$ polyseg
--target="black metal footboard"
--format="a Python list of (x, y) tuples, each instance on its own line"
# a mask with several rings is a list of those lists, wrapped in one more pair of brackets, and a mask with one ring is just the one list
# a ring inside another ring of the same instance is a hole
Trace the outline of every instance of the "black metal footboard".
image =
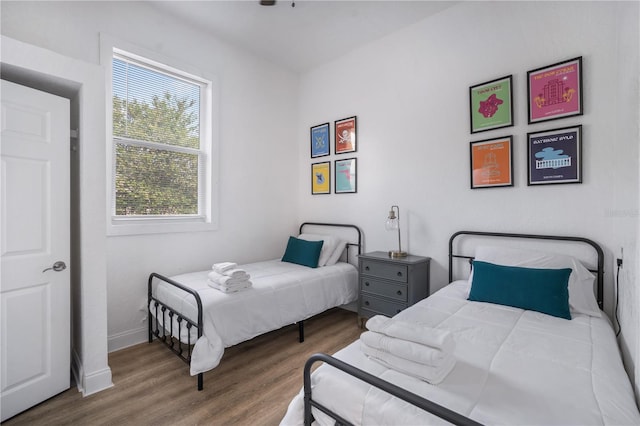
[(426, 411), (455, 425), (468, 426), (482, 426), (481, 424), (471, 419), (433, 402), (423, 398), (355, 367), (329, 355), (321, 353), (318, 353), (311, 356), (305, 364), (304, 371), (304, 425), (310, 426), (314, 420), (311, 410), (312, 406), (316, 408), (332, 418), (336, 421), (335, 425), (350, 425), (352, 424), (320, 403), (312, 399), (311, 370), (312, 365), (317, 361), (322, 361), (356, 378), (365, 382)]
[[(154, 336), (162, 342), (175, 354), (186, 363), (190, 365), (191, 359), (192, 349), (195, 342), (191, 342), (191, 330), (196, 327), (198, 340), (203, 334), (203, 324), (202, 319), (203, 315), (201, 299), (197, 292), (171, 279), (156, 273), (151, 273), (148, 280), (148, 307), (149, 311), (148, 326), (148, 334), (149, 343), (151, 343)], [(158, 279), (189, 293), (194, 296), (198, 308), (197, 323), (184, 316), (183, 316), (175, 309), (167, 305), (153, 296), (152, 286), (154, 278)], [(198, 390), (203, 390), (203, 373), (199, 373), (197, 377), (197, 384)], [(187, 343), (182, 342), (179, 337), (185, 328), (187, 332)], [(177, 330), (174, 330), (174, 323), (177, 324)]]

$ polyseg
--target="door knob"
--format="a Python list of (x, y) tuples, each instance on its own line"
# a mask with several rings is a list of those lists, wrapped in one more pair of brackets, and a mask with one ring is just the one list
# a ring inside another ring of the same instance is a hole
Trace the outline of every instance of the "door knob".
[(65, 262), (61, 261), (58, 261), (54, 263), (52, 267), (47, 268), (42, 271), (43, 273), (49, 270), (54, 270), (55, 272), (59, 272), (64, 270), (65, 268), (66, 270), (66, 266)]

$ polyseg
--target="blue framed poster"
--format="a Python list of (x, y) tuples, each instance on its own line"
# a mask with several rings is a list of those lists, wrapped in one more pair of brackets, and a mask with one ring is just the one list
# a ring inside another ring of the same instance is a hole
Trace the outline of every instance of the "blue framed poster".
[(325, 123), (320, 125), (315, 126), (310, 129), (311, 154), (311, 158), (326, 156), (330, 154), (330, 133), (329, 135), (330, 123)]
[(576, 126), (531, 133), (527, 133), (528, 145), (528, 185), (571, 183), (582, 183), (582, 166), (581, 137), (582, 125)]
[(335, 188), (334, 192), (337, 194), (342, 193), (357, 193), (357, 158), (349, 158), (351, 159), (335, 160)]

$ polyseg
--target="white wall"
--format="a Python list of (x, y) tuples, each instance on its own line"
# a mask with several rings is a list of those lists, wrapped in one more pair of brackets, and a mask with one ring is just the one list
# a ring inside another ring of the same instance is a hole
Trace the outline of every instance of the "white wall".
[[(292, 165), (297, 163), (296, 137), (298, 79), (296, 75), (254, 57), (160, 13), (144, 2), (6, 2), (2, 1), (2, 34), (93, 64), (100, 63), (99, 41), (100, 33), (105, 33), (124, 41), (215, 75), (219, 81), (220, 111), (216, 124), (220, 141), (220, 187), (219, 230), (211, 232), (109, 237), (106, 243), (106, 267), (109, 349), (113, 350), (145, 339), (146, 278), (151, 271), (170, 275), (185, 271), (209, 268), (212, 262), (224, 259), (242, 262), (280, 256), (286, 244), (286, 236), (296, 231), (296, 178), (291, 175)], [(102, 175), (90, 187), (105, 200), (106, 176)], [(99, 212), (99, 231), (104, 237), (106, 210)], [(105, 97), (83, 100), (103, 109)], [(93, 165), (103, 170), (105, 164)], [(82, 220), (92, 220), (83, 213)], [(86, 291), (95, 291), (87, 285)]]
[[(365, 231), (367, 251), (394, 249), (394, 235), (386, 233), (383, 226), (390, 205), (400, 205), (404, 243), (411, 253), (432, 257), (432, 292), (447, 283), (447, 240), (454, 231), (465, 229), (579, 235), (588, 237), (602, 244), (606, 253), (605, 307), (611, 315), (614, 291), (614, 258), (624, 246), (624, 272), (620, 291), (622, 298), (620, 316), (623, 326), (621, 341), (631, 378), (634, 364), (640, 362), (636, 341), (639, 331), (636, 244), (638, 224), (638, 70), (638, 3), (532, 2), (464, 2), (301, 76), (299, 140), (307, 137), (311, 125), (357, 115), (358, 123), (358, 194), (310, 195), (310, 183), (299, 188), (299, 217), (358, 223)], [(584, 72), (584, 115), (527, 126), (526, 71), (582, 55)], [(583, 184), (528, 187), (526, 183), (526, 133), (532, 131), (562, 127), (583, 124)], [(498, 78), (513, 73), (515, 114), (515, 127), (471, 135), (469, 129), (469, 86)], [(510, 134), (514, 136), (515, 187), (469, 190), (469, 142)], [(311, 161), (307, 147), (299, 153), (299, 174), (309, 181)], [(321, 158), (348, 158), (351, 154)]]

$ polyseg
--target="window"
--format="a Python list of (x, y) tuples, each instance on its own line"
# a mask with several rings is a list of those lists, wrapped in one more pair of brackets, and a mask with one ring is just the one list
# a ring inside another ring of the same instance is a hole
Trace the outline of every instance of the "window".
[(139, 56), (113, 49), (111, 73), (112, 148), (111, 153), (111, 228), (130, 227), (128, 231), (111, 233), (136, 233), (178, 231), (203, 228), (190, 226), (198, 223), (211, 225), (212, 195), (212, 179), (211, 82)]

